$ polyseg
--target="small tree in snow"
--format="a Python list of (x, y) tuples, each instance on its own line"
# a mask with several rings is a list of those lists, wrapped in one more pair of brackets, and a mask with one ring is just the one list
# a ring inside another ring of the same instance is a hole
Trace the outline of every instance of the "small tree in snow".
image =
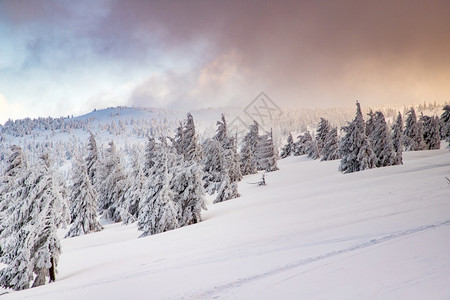
[(421, 123), (417, 122), (417, 118), (415, 112), (412, 107), (407, 113), (407, 117), (406, 122), (404, 133), (404, 139), (405, 147), (407, 151), (411, 151), (424, 150), (424, 146), (422, 132)]
[(256, 151), (259, 138), (258, 135), (258, 130), (259, 125), (255, 120), (254, 123), (249, 126), (250, 130), (243, 139), (242, 143), (241, 152), (241, 174), (244, 175), (255, 174), (257, 171), (257, 159), (255, 156)]
[(329, 124), (328, 120), (325, 119), (321, 117), (318, 126), (316, 134), (316, 143), (319, 155), (321, 153), (323, 148), (326, 141), (326, 138), (331, 128), (330, 124)]
[(258, 146), (257, 148), (256, 155), (258, 159), (258, 168), (265, 171), (270, 172), (278, 170), (276, 158), (277, 158), (277, 153), (273, 142), (272, 129), (269, 133), (264, 134), (266, 135), (261, 136), (258, 142)]
[(91, 184), (94, 185), (94, 180), (96, 173), (98, 161), (98, 151), (96, 141), (94, 135), (90, 131), (90, 135), (88, 140), (87, 149), (88, 154), (86, 158), (87, 173), (89, 177)]
[(289, 133), (286, 145), (282, 148), (280, 156), (281, 158), (285, 158), (293, 154), (294, 147), (294, 143), (293, 138), (291, 133)]

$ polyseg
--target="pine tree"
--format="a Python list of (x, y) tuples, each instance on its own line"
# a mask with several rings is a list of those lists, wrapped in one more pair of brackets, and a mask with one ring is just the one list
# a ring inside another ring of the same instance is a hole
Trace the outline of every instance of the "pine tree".
[(403, 144), (403, 122), (401, 113), (399, 112), (395, 122), (392, 128), (391, 140), (392, 140), (394, 154), (393, 165), (398, 165), (403, 164), (402, 160)]
[(426, 149), (431, 150), (441, 149), (440, 148), (440, 135), (439, 118), (434, 116), (430, 117), (431, 116), (421, 116), (421, 122), (423, 125), (423, 140), (426, 146)]
[(297, 137), (297, 141), (294, 144), (294, 155), (297, 156), (308, 154), (308, 148), (309, 144), (313, 141), (311, 134), (308, 132), (306, 132), (306, 133)]
[(222, 175), (224, 171), (223, 149), (218, 141), (214, 139), (207, 139), (202, 146), (204, 155), (203, 158), (202, 163), (204, 166), (204, 186), (207, 192), (212, 195), (220, 186), (222, 179)]
[(177, 205), (178, 209), (178, 218), (180, 227), (197, 223), (201, 221), (201, 210), (203, 209), (207, 210), (204, 196), (203, 185), (203, 173), (199, 164), (194, 161), (186, 161), (176, 167), (173, 173), (174, 175), (171, 181), (171, 189), (174, 195), (174, 201)]
[(375, 155), (376, 159), (376, 166), (379, 167), (390, 166), (394, 164), (394, 153), (391, 139), (385, 119), (383, 113), (379, 111), (377, 111), (374, 116), (373, 125), (373, 129), (371, 133), (370, 137), (373, 147), (373, 151)]
[[(186, 121), (183, 128), (182, 137), (182, 149), (185, 162), (186, 161), (195, 161), (197, 162), (201, 161), (202, 155), (195, 129), (195, 126), (192, 114), (188, 112)], [(222, 116), (224, 122), (225, 122), (223, 114)]]
[(286, 145), (282, 148), (280, 156), (281, 158), (285, 158), (293, 154), (294, 146), (293, 138), (291, 133), (289, 133)]
[[(316, 142), (318, 153), (321, 154), (326, 140), (326, 138), (331, 128), (330, 124), (329, 124), (328, 120), (325, 119), (321, 117), (318, 126), (316, 136)], [(311, 158), (315, 159), (317, 159), (313, 157), (316, 155), (311, 155)]]
[(339, 168), (342, 173), (351, 173), (375, 167), (375, 157), (370, 143), (365, 134), (365, 125), (360, 106), (360, 105), (357, 101), (357, 110), (355, 119), (347, 126), (342, 128), (346, 133), (340, 143), (341, 162)]
[(154, 137), (148, 137), (148, 140), (145, 147), (145, 157), (144, 161), (143, 172), (144, 176), (148, 177), (150, 175), (150, 171), (154, 165), (155, 164), (154, 159), (155, 161), (155, 147), (156, 143)]
[(111, 141), (105, 155), (105, 157), (100, 163), (98, 167), (98, 174), (96, 184), (96, 188), (98, 195), (98, 203), (103, 219), (115, 222), (121, 221), (121, 217), (120, 210), (121, 204), (124, 200), (123, 198), (126, 191), (129, 187), (121, 162), (114, 143)]
[(223, 175), (221, 184), (218, 190), (218, 192), (217, 196), (214, 201), (214, 203), (218, 203), (232, 199), (240, 197), (240, 195), (237, 188), (237, 184), (235, 182), (231, 182), (229, 178), (228, 172), (226, 169)]
[(421, 125), (417, 120), (415, 112), (412, 107), (407, 113), (408, 116), (406, 122), (404, 133), (404, 140), (406, 151), (413, 151), (424, 150), (424, 149)]
[(376, 115), (377, 114), (373, 113), (372, 108), (367, 115), (369, 116), (368, 120), (366, 121), (365, 128), (365, 133), (368, 138), (371, 138), (372, 134), (376, 127), (376, 123), (375, 125), (376, 119)]
[(86, 158), (87, 172), (88, 175), (92, 185), (94, 185), (94, 179), (96, 174), (98, 161), (98, 151), (96, 141), (91, 131), (90, 135), (88, 140), (87, 149), (88, 154)]
[(258, 142), (258, 146), (257, 148), (256, 155), (258, 159), (258, 169), (263, 170), (270, 172), (278, 170), (276, 159), (277, 155), (275, 147), (273, 143), (273, 137), (271, 129), (270, 133), (266, 133), (265, 135), (261, 136)]
[(134, 146), (131, 153), (131, 164), (130, 184), (129, 189), (125, 192), (124, 201), (122, 204), (122, 212), (121, 218), (124, 224), (128, 224), (137, 221), (139, 214), (139, 203), (142, 196), (143, 190), (144, 180), (145, 176), (140, 165), (139, 150)]
[(72, 167), (70, 191), (70, 206), (72, 226), (65, 236), (68, 237), (73, 237), (99, 231), (103, 229), (102, 225), (97, 221), (97, 200), (95, 191), (91, 184), (83, 161), (81, 155), (76, 155)]
[(440, 119), (442, 125), (441, 126), (441, 139), (447, 140), (450, 144), (450, 105), (445, 105), (443, 108), (444, 111), (441, 116)]
[(8, 224), (0, 234), (1, 246), (3, 251), (1, 259), (7, 266), (0, 271), (0, 284), (5, 287), (20, 290), (29, 288), (32, 281), (33, 287), (45, 284), (47, 280), (55, 281), (56, 269), (61, 251), (59, 240), (55, 230), (65, 222), (62, 214), (63, 200), (59, 188), (54, 180), (54, 174), (50, 167), (49, 156), (45, 154), (40, 157), (37, 165), (26, 171), (20, 181), (24, 180), (26, 194), (22, 194), (20, 199), (8, 208), (7, 218), (1, 223)]
[(140, 237), (143, 237), (163, 232), (174, 229), (178, 227), (177, 210), (173, 201), (173, 194), (170, 188), (171, 176), (170, 178), (169, 167), (169, 155), (167, 147), (161, 147), (158, 152), (158, 158), (152, 170), (152, 174), (147, 180), (144, 186), (144, 196), (140, 204), (138, 223), (138, 229), (143, 232)]
[(241, 171), (242, 175), (256, 174), (257, 170), (257, 159), (255, 155), (259, 138), (258, 131), (259, 124), (254, 120), (254, 123), (249, 126), (249, 131), (245, 137), (243, 138), (241, 152)]
[(326, 138), (326, 140), (324, 146), (322, 150), (322, 156), (321, 161), (335, 160), (340, 158), (339, 149), (339, 143), (337, 133), (337, 129), (336, 127), (332, 129), (331, 129)]

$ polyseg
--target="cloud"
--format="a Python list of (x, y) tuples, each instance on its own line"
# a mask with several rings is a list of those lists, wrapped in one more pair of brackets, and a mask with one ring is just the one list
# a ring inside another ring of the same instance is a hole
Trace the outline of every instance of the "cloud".
[(16, 103), (12, 103), (8, 102), (6, 98), (1, 94), (0, 95), (0, 124), (4, 124), (8, 119), (14, 119), (22, 117), (24, 117), (24, 109), (21, 104)]

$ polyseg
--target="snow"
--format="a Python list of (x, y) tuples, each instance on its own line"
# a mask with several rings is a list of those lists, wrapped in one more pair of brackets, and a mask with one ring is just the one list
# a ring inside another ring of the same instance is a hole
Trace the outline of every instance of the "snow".
[(142, 238), (135, 225), (109, 224), (101, 232), (62, 240), (62, 249), (56, 282), (40, 287), (4, 295), (2, 299), (309, 299), (450, 299), (450, 196), (450, 187), (445, 178), (450, 176), (450, 150), (404, 152), (404, 165), (379, 168), (344, 175), (337, 171), (339, 160), (320, 162), (301, 157), (292, 157), (279, 161), (279, 171), (266, 174), (267, 187), (248, 184), (260, 180), (261, 174), (246, 176), (239, 184), (240, 198), (208, 206), (209, 210), (203, 213), (203, 222), (164, 233)]

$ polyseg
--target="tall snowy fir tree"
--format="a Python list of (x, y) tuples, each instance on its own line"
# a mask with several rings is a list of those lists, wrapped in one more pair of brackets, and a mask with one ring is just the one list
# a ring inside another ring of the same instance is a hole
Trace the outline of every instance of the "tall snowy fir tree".
[(308, 154), (308, 150), (310, 143), (314, 140), (309, 132), (305, 132), (303, 135), (299, 135), (297, 138), (297, 140), (294, 144), (294, 155), (297, 156)]
[(440, 149), (440, 133), (439, 118), (435, 116), (421, 116), (421, 120), (423, 131), (423, 140), (426, 147), (426, 150), (433, 150)]
[(450, 105), (445, 105), (443, 108), (444, 112), (442, 114), (440, 118), (441, 124), (441, 128), (440, 133), (441, 131), (441, 139), (448, 141), (450, 145)]
[(144, 176), (148, 177), (150, 175), (150, 171), (154, 165), (155, 163), (155, 149), (156, 143), (154, 137), (148, 137), (148, 139), (145, 146), (145, 151), (144, 164), (142, 169)]
[(404, 143), (406, 151), (413, 151), (424, 150), (424, 146), (422, 134), (421, 125), (417, 120), (415, 111), (412, 107), (407, 113), (407, 117), (404, 132)]
[(315, 140), (316, 138), (316, 143), (318, 150), (319, 154), (321, 154), (326, 140), (326, 138), (331, 128), (330, 124), (329, 124), (328, 120), (325, 119), (321, 117), (319, 122), (317, 130)]
[(88, 140), (87, 149), (88, 154), (86, 158), (87, 173), (89, 177), (91, 184), (94, 185), (94, 180), (96, 173), (98, 161), (98, 150), (95, 138), (92, 132), (90, 132), (90, 135)]
[(130, 184), (129, 189), (125, 193), (124, 200), (121, 205), (122, 212), (121, 213), (121, 219), (124, 224), (128, 224), (137, 221), (139, 212), (139, 203), (142, 196), (143, 190), (144, 181), (146, 177), (143, 172), (141, 166), (139, 153), (140, 149), (136, 146), (131, 149), (131, 172), (129, 176)]
[(1, 234), (0, 239), (2, 243), (1, 247), (3, 251), (1, 259), (7, 266), (0, 271), (0, 284), (5, 287), (20, 290), (29, 288), (31, 283), (33, 287), (45, 284), (48, 281), (56, 281), (56, 270), (61, 250), (60, 243), (56, 231), (64, 222), (64, 217), (62, 211), (64, 205), (58, 185), (54, 180), (54, 174), (50, 166), (48, 155), (44, 154), (40, 158), (36, 165), (25, 174), (26, 194), (22, 194), (20, 199), (8, 208), (8, 216), (3, 222), (7, 224)]
[(257, 148), (256, 155), (258, 159), (258, 170), (265, 170), (266, 172), (270, 172), (278, 170), (277, 161), (277, 152), (274, 145), (273, 140), (272, 129), (271, 131), (261, 136), (258, 142), (258, 146)]
[(72, 224), (70, 230), (67, 232), (66, 237), (73, 237), (99, 231), (103, 229), (102, 225), (97, 221), (97, 199), (95, 191), (91, 184), (81, 155), (76, 154), (74, 158), (71, 174), (70, 197), (69, 199), (71, 215), (71, 220)]
[(259, 125), (255, 120), (254, 123), (249, 126), (249, 131), (243, 139), (241, 149), (241, 174), (244, 175), (254, 174), (257, 173), (257, 159), (255, 154), (258, 145), (259, 135), (258, 130), (259, 132)]
[(124, 196), (127, 189), (128, 189), (126, 177), (115, 145), (113, 141), (109, 142), (109, 147), (106, 151), (104, 159), (99, 163), (97, 171), (98, 175), (96, 177), (96, 188), (98, 196), (98, 202), (101, 213), (103, 219), (115, 222), (121, 221), (120, 207), (122, 202), (124, 201)]
[(329, 132), (325, 140), (324, 146), (322, 150), (322, 156), (321, 161), (335, 160), (340, 158), (339, 149), (339, 143), (337, 133), (337, 127), (333, 127)]
[(373, 129), (369, 137), (372, 143), (373, 147), (373, 151), (375, 155), (376, 159), (376, 166), (379, 167), (390, 166), (394, 164), (394, 152), (392, 143), (390, 135), (386, 121), (384, 116), (382, 112), (378, 111), (374, 114)]
[(391, 138), (393, 147), (394, 154), (393, 165), (398, 165), (403, 164), (402, 160), (403, 144), (403, 121), (401, 113), (399, 112), (395, 122), (392, 128)]
[(188, 112), (186, 120), (183, 127), (182, 142), (181, 141), (182, 147), (182, 151), (183, 157), (185, 161), (193, 161), (200, 162), (202, 157), (201, 149), (199, 144), (198, 139), (195, 128), (194, 120), (192, 114)]
[(202, 163), (204, 167), (204, 186), (208, 194), (214, 194), (218, 189), (222, 180), (222, 175), (224, 171), (223, 149), (219, 141), (215, 139), (208, 139), (203, 143), (202, 147), (204, 155), (203, 156)]
[(367, 115), (369, 117), (365, 124), (365, 132), (367, 137), (370, 138), (371, 138), (373, 131), (375, 130), (376, 124), (375, 125), (376, 119), (376, 115), (377, 114), (373, 113), (372, 108)]
[(237, 184), (236, 182), (231, 182), (228, 172), (229, 171), (225, 169), (223, 174), (222, 175), (222, 180), (219, 188), (218, 189), (218, 193), (214, 201), (214, 203), (218, 203), (232, 199), (240, 197), (240, 195), (238, 191)]
[(367, 139), (365, 132), (365, 125), (361, 110), (360, 104), (357, 101), (357, 110), (355, 118), (353, 121), (343, 128), (346, 134), (342, 139), (340, 143), (340, 153), (342, 157), (340, 162), (339, 171), (343, 173), (350, 173), (372, 168), (375, 167), (375, 156), (370, 143)]
[(157, 152), (155, 164), (152, 168), (151, 173), (144, 184), (144, 188), (143, 197), (140, 203), (138, 222), (138, 229), (144, 232), (140, 235), (142, 237), (159, 233), (174, 229), (178, 227), (178, 212), (173, 200), (174, 196), (170, 187), (171, 177), (171, 173), (169, 173), (169, 151), (166, 146), (162, 145), (156, 149)]
[(207, 210), (204, 196), (203, 183), (203, 173), (200, 165), (194, 161), (183, 161), (180, 165), (175, 167), (172, 180), (171, 181), (171, 188), (174, 195), (174, 201), (177, 205), (178, 211), (178, 219), (180, 227), (197, 223), (201, 221), (201, 209)]
[(286, 143), (283, 147), (281, 151), (280, 157), (283, 158), (285, 158), (292, 155), (294, 151), (294, 143), (293, 138), (291, 133), (289, 132), (288, 138)]

